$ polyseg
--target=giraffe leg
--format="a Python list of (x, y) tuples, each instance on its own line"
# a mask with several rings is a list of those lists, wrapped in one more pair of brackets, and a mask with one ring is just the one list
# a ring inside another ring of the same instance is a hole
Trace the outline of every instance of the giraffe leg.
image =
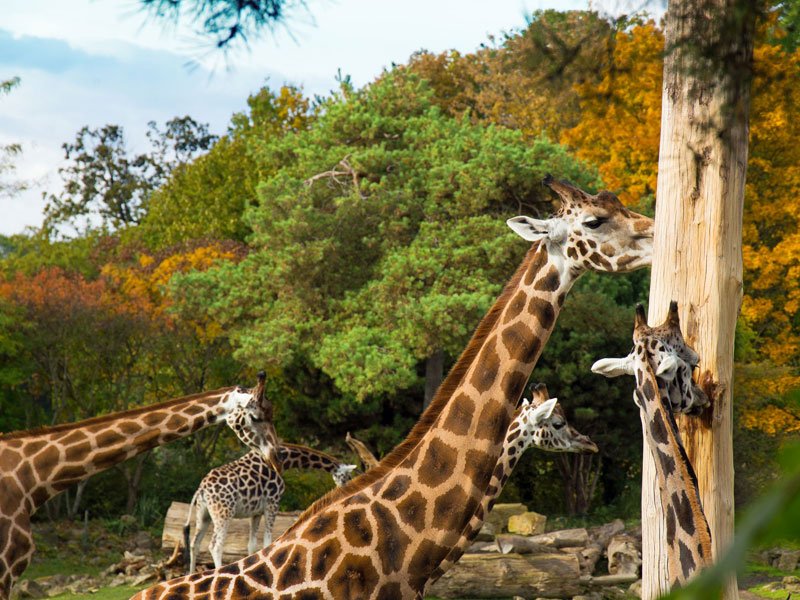
[(261, 514), (257, 514), (250, 517), (250, 524), (248, 546), (248, 554), (253, 554), (259, 550), (259, 548), (257, 540), (258, 526), (261, 519)]
[(263, 537), (263, 543), (262, 548), (270, 545), (272, 541), (274, 524), (278, 509), (278, 501), (273, 502), (268, 502), (265, 507), (264, 515), (265, 521)]
[(224, 544), (229, 524), (234, 515), (232, 510), (222, 507), (210, 506), (209, 511), (214, 524), (214, 532), (209, 543), (209, 550), (215, 563), (215, 568), (220, 568), (223, 564), (222, 560)]
[(190, 557), (189, 574), (193, 574), (196, 569), (197, 556), (199, 552), (200, 544), (206, 533), (211, 523), (210, 516), (206, 506), (198, 502), (196, 509), (196, 519), (194, 536), (192, 538), (190, 549)]
[(5, 599), (9, 598), (13, 584), (28, 566), (35, 549), (35, 544), (31, 533), (29, 515), (21, 510), (15, 517), (0, 516), (0, 530), (3, 534), (0, 538), (0, 598)]

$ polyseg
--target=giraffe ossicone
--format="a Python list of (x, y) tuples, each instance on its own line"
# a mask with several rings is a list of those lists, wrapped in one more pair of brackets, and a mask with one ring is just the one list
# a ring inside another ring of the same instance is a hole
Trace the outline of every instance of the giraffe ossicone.
[(278, 598), (338, 598), (413, 599), (424, 590), (425, 585), (458, 542), (487, 492), (521, 393), (552, 331), (566, 295), (580, 275), (589, 270), (622, 273), (651, 263), (653, 220), (627, 210), (610, 191), (591, 195), (565, 181), (548, 178), (544, 182), (562, 200), (550, 236), (534, 241), (513, 277), (480, 323), (474, 335), (408, 437), (373, 468), (313, 504), (279, 539), (255, 554), (214, 571), (178, 578), (141, 592), (136, 598), (145, 600), (197, 598), (209, 593), (233, 599), (251, 595)]
[(142, 452), (193, 433), (205, 427), (225, 420), (234, 413), (240, 417), (238, 434), (245, 433), (257, 444), (266, 444), (270, 434), (263, 399), (239, 386), (196, 394), (151, 405), (71, 423), (27, 431), (12, 432), (0, 435), (0, 562), (0, 600), (9, 598), (13, 583), (26, 569), (35, 550), (29, 519), (47, 500), (67, 488)]
[(648, 327), (643, 306), (637, 304), (634, 334), (634, 350), (624, 359), (604, 359), (595, 363), (591, 370), (609, 377), (632, 373), (636, 379), (634, 401), (639, 408), (645, 442), (653, 456), (662, 507), (664, 511), (668, 569), (672, 585), (683, 584), (698, 571), (711, 563), (711, 533), (702, 507), (696, 474), (688, 458), (675, 421), (674, 413), (698, 414), (709, 402), (704, 392), (691, 379), (692, 371), (699, 361), (697, 353), (685, 342), (680, 327), (677, 303), (672, 301), (666, 320), (657, 327)]

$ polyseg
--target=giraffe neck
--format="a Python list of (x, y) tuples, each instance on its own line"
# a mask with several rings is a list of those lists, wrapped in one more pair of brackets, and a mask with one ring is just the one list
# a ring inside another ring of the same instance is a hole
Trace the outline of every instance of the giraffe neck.
[[(146, 450), (192, 433), (208, 425), (216, 422), (225, 409), (220, 400), (233, 388), (227, 388), (171, 400), (150, 406), (67, 424), (26, 432), (14, 432), (0, 437), (0, 470), (3, 474), (2, 481), (6, 483), (6, 499), (24, 505), (30, 515), (49, 498), (76, 483)], [(2, 510), (5, 515), (12, 507), (3, 505)]]
[(644, 436), (654, 459), (662, 505), (666, 518), (666, 532), (668, 553), (668, 568), (672, 585), (683, 584), (697, 571), (711, 563), (711, 540), (710, 529), (703, 511), (696, 475), (684, 448), (670, 404), (669, 392), (664, 385), (660, 385), (649, 359), (645, 353), (644, 382), (635, 389), (635, 399), (640, 408)]
[(341, 467), (342, 463), (333, 457), (324, 453), (305, 446), (283, 443), (279, 448), (280, 456), (282, 461), (283, 469), (314, 469), (332, 473), (336, 471)]
[(522, 411), (518, 411), (514, 421), (510, 427), (504, 441), (501, 455), (494, 470), (488, 487), (477, 508), (456, 544), (439, 566), (432, 574), (427, 585), (431, 585), (446, 572), (452, 568), (470, 546), (482, 528), (487, 515), (492, 509), (514, 469), (520, 457), (531, 445), (534, 434), (517, 422), (517, 415)]

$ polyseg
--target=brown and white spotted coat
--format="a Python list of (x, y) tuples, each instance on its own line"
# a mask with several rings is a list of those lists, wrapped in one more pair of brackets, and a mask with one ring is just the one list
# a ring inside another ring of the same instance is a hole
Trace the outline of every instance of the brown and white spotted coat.
[(414, 598), (456, 544), (486, 493), (520, 395), (551, 332), (567, 293), (579, 275), (589, 269), (620, 273), (651, 264), (652, 220), (629, 211), (608, 191), (592, 196), (566, 182), (549, 179), (545, 182), (563, 201), (557, 214), (544, 221), (517, 216), (508, 223), (522, 237), (534, 243), (513, 278), (483, 320), (472, 339), (408, 438), (372, 469), (312, 505), (286, 533), (264, 550), (218, 570), (175, 579), (144, 591), (136, 597), (149, 600), (224, 597), (231, 600), (254, 596), (261, 598), (358, 598), (391, 599)]
[(254, 441), (265, 452), (270, 452), (264, 411), (253, 390), (237, 387), (206, 392), (171, 400), (150, 406), (111, 414), (82, 421), (29, 431), (14, 432), (0, 435), (0, 598), (8, 598), (13, 583), (27, 567), (35, 549), (30, 526), (30, 516), (50, 498), (76, 483), (144, 451), (191, 434), (207, 426), (229, 419), (234, 427), (249, 434), (251, 429), (261, 437)]
[[(673, 406), (688, 407), (686, 412), (692, 412), (694, 407), (703, 407), (710, 401), (697, 384), (690, 386), (679, 385), (675, 379), (682, 362), (688, 361), (693, 366), (697, 364), (697, 354), (686, 343), (680, 330), (677, 303), (672, 302), (665, 322), (657, 327), (648, 327), (643, 306), (637, 305), (633, 355), (622, 359), (604, 359), (594, 364), (591, 370), (609, 376), (628, 374), (631, 369), (629, 357), (633, 357), (632, 370), (636, 377), (635, 402), (640, 408), (644, 437), (654, 458), (660, 495), (665, 512), (668, 571), (673, 586), (685, 583), (694, 573), (710, 564), (712, 555), (710, 530), (702, 508), (696, 475), (683, 446), (673, 413)], [(676, 388), (689, 395), (677, 403), (673, 400)]]
[[(248, 551), (251, 555), (272, 542), (272, 531), (280, 500), (285, 490), (285, 481), (259, 450), (253, 450), (236, 460), (211, 470), (202, 480), (192, 499), (184, 531), (184, 548), (189, 550), (188, 561), (189, 573), (194, 573), (200, 544), (212, 521), (215, 528), (208, 546), (216, 567), (222, 566), (222, 557), (228, 526), (232, 518), (250, 518)], [(346, 464), (325, 453), (303, 446), (291, 444), (284, 444), (278, 447), (278, 453), (283, 469), (312, 469), (325, 471), (331, 474), (336, 485), (341, 486), (349, 481), (355, 465)], [(258, 546), (257, 531), (262, 514), (265, 521), (262, 544)], [(189, 537), (192, 506), (195, 510), (195, 532), (190, 541)]]
[(524, 400), (516, 413), (506, 435), (501, 456), (493, 473), (489, 486), (478, 508), (467, 526), (462, 533), (461, 539), (433, 573), (428, 583), (430, 585), (453, 566), (470, 546), (481, 529), (486, 517), (495, 504), (519, 459), (529, 446), (552, 452), (597, 452), (597, 447), (588, 436), (581, 434), (569, 424), (561, 406), (555, 398), (550, 399), (545, 384), (538, 384), (533, 388), (532, 401)]

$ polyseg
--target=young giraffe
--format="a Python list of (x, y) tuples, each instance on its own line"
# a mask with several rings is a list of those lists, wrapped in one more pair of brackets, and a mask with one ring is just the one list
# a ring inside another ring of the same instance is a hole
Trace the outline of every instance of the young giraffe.
[(666, 513), (667, 562), (672, 586), (685, 583), (695, 572), (709, 565), (711, 560), (711, 539), (710, 530), (702, 508), (696, 475), (683, 446), (673, 413), (676, 389), (689, 395), (676, 405), (688, 413), (709, 404), (708, 398), (698, 385), (686, 386), (675, 377), (681, 371), (691, 379), (691, 370), (698, 364), (698, 355), (686, 343), (680, 330), (677, 303), (672, 302), (666, 320), (662, 325), (652, 328), (647, 326), (644, 308), (637, 304), (634, 334), (634, 352), (622, 359), (603, 359), (592, 366), (593, 371), (610, 377), (633, 372), (636, 378), (634, 399), (640, 410), (644, 435), (654, 459), (662, 505)]
[(193, 433), (210, 425), (226, 419), (239, 436), (244, 435), (266, 453), (271, 453), (270, 428), (262, 402), (257, 401), (258, 395), (241, 387), (235, 387), (206, 392), (171, 400), (154, 405), (111, 414), (73, 423), (0, 435), (0, 599), (8, 598), (14, 582), (26, 569), (35, 550), (30, 524), (30, 516), (50, 498), (76, 483), (146, 450)]
[[(433, 573), (425, 588), (430, 586), (448, 570), (453, 567), (470, 546), (482, 527), (486, 517), (495, 504), (519, 459), (528, 447), (532, 446), (549, 452), (597, 452), (598, 448), (589, 437), (581, 434), (568, 424), (562, 408), (555, 398), (550, 399), (545, 384), (539, 383), (532, 390), (532, 402), (524, 399), (508, 429), (500, 459), (497, 464), (486, 492), (478, 508), (463, 532), (459, 541)], [(419, 594), (418, 600), (423, 598), (425, 594)]]
[(611, 192), (601, 192), (594, 197), (565, 182), (547, 178), (544, 182), (560, 196), (562, 204), (557, 214), (545, 221), (516, 216), (508, 224), (525, 239), (534, 243), (513, 278), (490, 310), (409, 437), (382, 460), (380, 464), (313, 504), (282, 537), (256, 554), (216, 570), (164, 582), (137, 595), (137, 600), (205, 598), (210, 594), (232, 600), (254, 595), (264, 598), (371, 598), (380, 599), (414, 598), (460, 538), (486, 492), (521, 392), (549, 335), (569, 288), (586, 269), (622, 273), (651, 264), (653, 220), (628, 211)]
[[(200, 544), (212, 521), (215, 527), (208, 547), (216, 568), (222, 566), (222, 556), (228, 526), (232, 518), (250, 518), (248, 549), (250, 555), (272, 542), (272, 531), (280, 500), (285, 490), (285, 481), (259, 450), (253, 450), (236, 460), (211, 470), (202, 480), (191, 501), (184, 532), (185, 563), (189, 565), (188, 573), (194, 573)], [(342, 486), (349, 480), (355, 465), (345, 464), (322, 452), (303, 446), (291, 444), (284, 444), (277, 449), (283, 469), (311, 469), (322, 470), (331, 474), (337, 486)], [(257, 532), (262, 514), (265, 520), (262, 546), (257, 545)], [(195, 507), (195, 532), (190, 544), (189, 538), (192, 507)]]

